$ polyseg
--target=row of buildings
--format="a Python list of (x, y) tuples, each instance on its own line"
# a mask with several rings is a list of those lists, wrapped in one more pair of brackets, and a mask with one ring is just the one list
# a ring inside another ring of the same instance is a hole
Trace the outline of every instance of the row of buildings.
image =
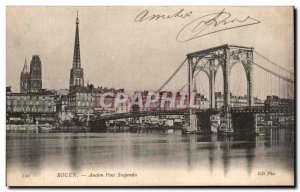
[[(149, 92), (150, 91), (135, 92), (134, 95), (138, 93), (141, 95), (142, 102), (142, 107), (138, 105), (131, 106), (130, 102), (132, 98), (128, 98), (128, 101), (118, 106), (114, 106), (116, 93), (125, 93), (124, 89), (105, 88), (101, 87), (95, 87), (91, 84), (84, 84), (84, 72), (81, 66), (80, 51), (79, 28), (79, 20), (77, 14), (76, 22), (76, 26), (74, 50), (72, 67), (70, 71), (69, 85), (69, 89), (53, 90), (43, 89), (42, 82), (42, 62), (39, 55), (33, 55), (28, 70), (26, 58), (20, 77), (20, 93), (12, 92), (11, 87), (6, 87), (6, 97), (7, 123), (22, 122), (26, 123), (45, 122), (51, 123), (69, 121), (73, 119), (87, 119), (94, 116), (95, 114), (112, 113), (132, 112), (149, 110), (161, 105), (162, 101), (164, 103), (163, 108), (167, 110), (172, 108), (172, 104), (164, 100), (165, 96), (172, 97), (173, 92), (159, 92), (159, 101), (156, 103), (152, 103), (148, 106), (145, 105)], [(194, 104), (198, 105), (201, 109), (209, 108), (209, 101), (202, 95), (198, 93), (195, 96)], [(240, 97), (231, 95), (231, 106), (247, 106), (247, 96)], [(220, 109), (223, 105), (223, 96), (220, 92), (216, 92), (215, 107)], [(103, 94), (108, 92), (114, 93), (114, 96), (105, 96), (104, 104), (112, 104), (108, 107), (100, 106), (100, 99)], [(268, 105), (272, 105), (273, 101), (277, 103), (286, 102), (277, 98), (270, 97), (266, 101)], [(176, 93), (175, 108), (180, 104), (181, 97), (180, 93)], [(254, 98), (254, 103), (258, 105), (263, 105), (264, 101)], [(188, 97), (184, 98), (184, 106), (188, 106)]]
[[(10, 87), (7, 87), (6, 92), (6, 106), (8, 123), (12, 123), (16, 121), (22, 121), (28, 123), (34, 123), (38, 121), (42, 123), (46, 122), (50, 123), (67, 121), (71, 120), (75, 117), (82, 118), (90, 118), (97, 114), (98, 115), (110, 113), (115, 113), (134, 112), (151, 110), (157, 107), (161, 107), (163, 102), (163, 109), (167, 110), (170, 109), (177, 108), (182, 98), (178, 92), (176, 95), (175, 104), (173, 107), (170, 101), (165, 101), (163, 95), (164, 95), (171, 99), (173, 92), (159, 92), (159, 100), (155, 103), (151, 103), (148, 107), (146, 104), (149, 91), (135, 92), (135, 94), (140, 94), (142, 99), (141, 103), (142, 107), (137, 104), (131, 106), (131, 97), (125, 102), (116, 106), (114, 105), (116, 100), (115, 96), (119, 93), (125, 93), (124, 89), (111, 89), (99, 87), (95, 89), (91, 84), (83, 87), (76, 87), (73, 91), (65, 90), (51, 90), (41, 89), (37, 92), (29, 92), (13, 93)], [(268, 96), (265, 102), (254, 97), (255, 105), (276, 106), (280, 105), (293, 104), (293, 101), (289, 99), (282, 99), (276, 96)], [(247, 96), (231, 96), (231, 106), (247, 106)], [(202, 95), (196, 93), (195, 102), (199, 107), (201, 109), (209, 108), (209, 101)], [(223, 106), (222, 93), (216, 93), (216, 104), (215, 108), (220, 108)], [(100, 106), (100, 99), (103, 94), (108, 92), (114, 93), (114, 96), (106, 96), (104, 102), (108, 107)], [(188, 106), (188, 98), (186, 96), (184, 102), (184, 106)]]

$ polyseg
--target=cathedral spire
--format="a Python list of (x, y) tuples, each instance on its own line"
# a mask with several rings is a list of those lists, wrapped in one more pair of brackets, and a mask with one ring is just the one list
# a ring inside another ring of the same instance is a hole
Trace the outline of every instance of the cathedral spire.
[(77, 13), (76, 24), (79, 24), (78, 11), (77, 9)]
[(20, 81), (20, 92), (22, 93), (26, 93), (30, 91), (29, 89), (30, 73), (27, 66), (27, 60), (25, 56), (25, 60), (24, 64), (22, 72), (21, 70)]
[(80, 55), (80, 51), (79, 30), (79, 23), (78, 12), (77, 10), (76, 26), (75, 42), (74, 46), (73, 63), (73, 68), (81, 68)]
[(76, 27), (75, 40), (74, 47), (73, 64), (70, 72), (70, 76), (69, 89), (70, 93), (77, 90), (77, 87), (83, 87), (84, 85), (84, 78), (83, 69), (81, 68), (80, 53), (79, 29), (79, 25), (78, 10), (77, 12), (76, 23)]
[(22, 72), (25, 73), (29, 72), (28, 71), (27, 62), (27, 60), (25, 56), (25, 60)]

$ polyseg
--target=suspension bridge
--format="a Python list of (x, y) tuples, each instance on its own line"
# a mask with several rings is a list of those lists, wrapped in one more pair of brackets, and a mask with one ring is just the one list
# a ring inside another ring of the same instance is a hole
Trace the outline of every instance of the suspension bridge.
[[(196, 132), (210, 132), (212, 116), (218, 115), (220, 119), (219, 131), (225, 133), (234, 133), (239, 132), (252, 133), (256, 131), (258, 119), (262, 117), (270, 121), (272, 115), (281, 116), (294, 116), (294, 81), (295, 79), (293, 65), (288, 69), (257, 52), (251, 47), (238, 46), (227, 44), (187, 54), (186, 57), (174, 71), (156, 91), (159, 92), (167, 90), (171, 90), (177, 92), (183, 92), (187, 93), (188, 102), (190, 102), (192, 93), (196, 92), (208, 98), (209, 104), (209, 108), (203, 108), (193, 109), (188, 107), (184, 109), (160, 109), (154, 108), (148, 111), (142, 111), (107, 115), (101, 116), (91, 121), (91, 126), (94, 131), (103, 130), (106, 121), (111, 120), (148, 116), (179, 115), (183, 115), (187, 116), (189, 120), (187, 125), (185, 131), (189, 133)], [(232, 102), (232, 98), (242, 94), (243, 84), (246, 88), (246, 92), (245, 96), (247, 101), (245, 105), (237, 106)], [(259, 98), (264, 99), (274, 96), (278, 99), (267, 102), (257, 102)], [(221, 107), (218, 107), (216, 100), (216, 92), (222, 93), (218, 101), (221, 101)], [(241, 70), (238, 71), (234, 69), (239, 66)]]

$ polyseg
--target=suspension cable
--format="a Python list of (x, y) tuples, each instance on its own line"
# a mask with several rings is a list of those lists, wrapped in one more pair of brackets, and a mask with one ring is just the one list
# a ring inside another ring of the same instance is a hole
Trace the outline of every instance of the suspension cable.
[(185, 63), (187, 59), (186, 57), (185, 59), (180, 65), (173, 73), (167, 80), (157, 91), (158, 92), (160, 92), (171, 80), (177, 73), (182, 67)]
[(294, 81), (281, 75), (271, 71), (271, 70), (268, 69), (254, 62), (253, 63), (253, 64), (266, 71), (267, 72), (271, 73), (273, 75), (282, 79), (291, 83), (294, 83)]
[[(178, 92), (181, 92), (184, 88), (190, 84), (191, 83), (189, 83), (185, 84), (181, 89), (180, 88)], [(192, 77), (194, 78), (203, 70), (200, 70), (196, 73), (197, 74)], [(210, 62), (206, 62), (203, 67), (204, 67)]]
[(281, 69), (293, 75), (295, 74), (293, 72), (286, 69), (282, 67), (278, 64), (272, 61), (261, 54), (254, 50), (255, 53), (263, 58), (268, 61), (272, 64)]

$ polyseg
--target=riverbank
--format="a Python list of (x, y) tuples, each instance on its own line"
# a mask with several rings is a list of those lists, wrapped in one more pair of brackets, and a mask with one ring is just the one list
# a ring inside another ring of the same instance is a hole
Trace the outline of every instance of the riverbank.
[(62, 132), (69, 133), (82, 133), (89, 132), (89, 130), (87, 127), (79, 126), (66, 126), (68, 127), (62, 126), (54, 126), (46, 124), (46, 125), (27, 124), (15, 125), (17, 124), (6, 124), (6, 132), (9, 133), (58, 133)]

